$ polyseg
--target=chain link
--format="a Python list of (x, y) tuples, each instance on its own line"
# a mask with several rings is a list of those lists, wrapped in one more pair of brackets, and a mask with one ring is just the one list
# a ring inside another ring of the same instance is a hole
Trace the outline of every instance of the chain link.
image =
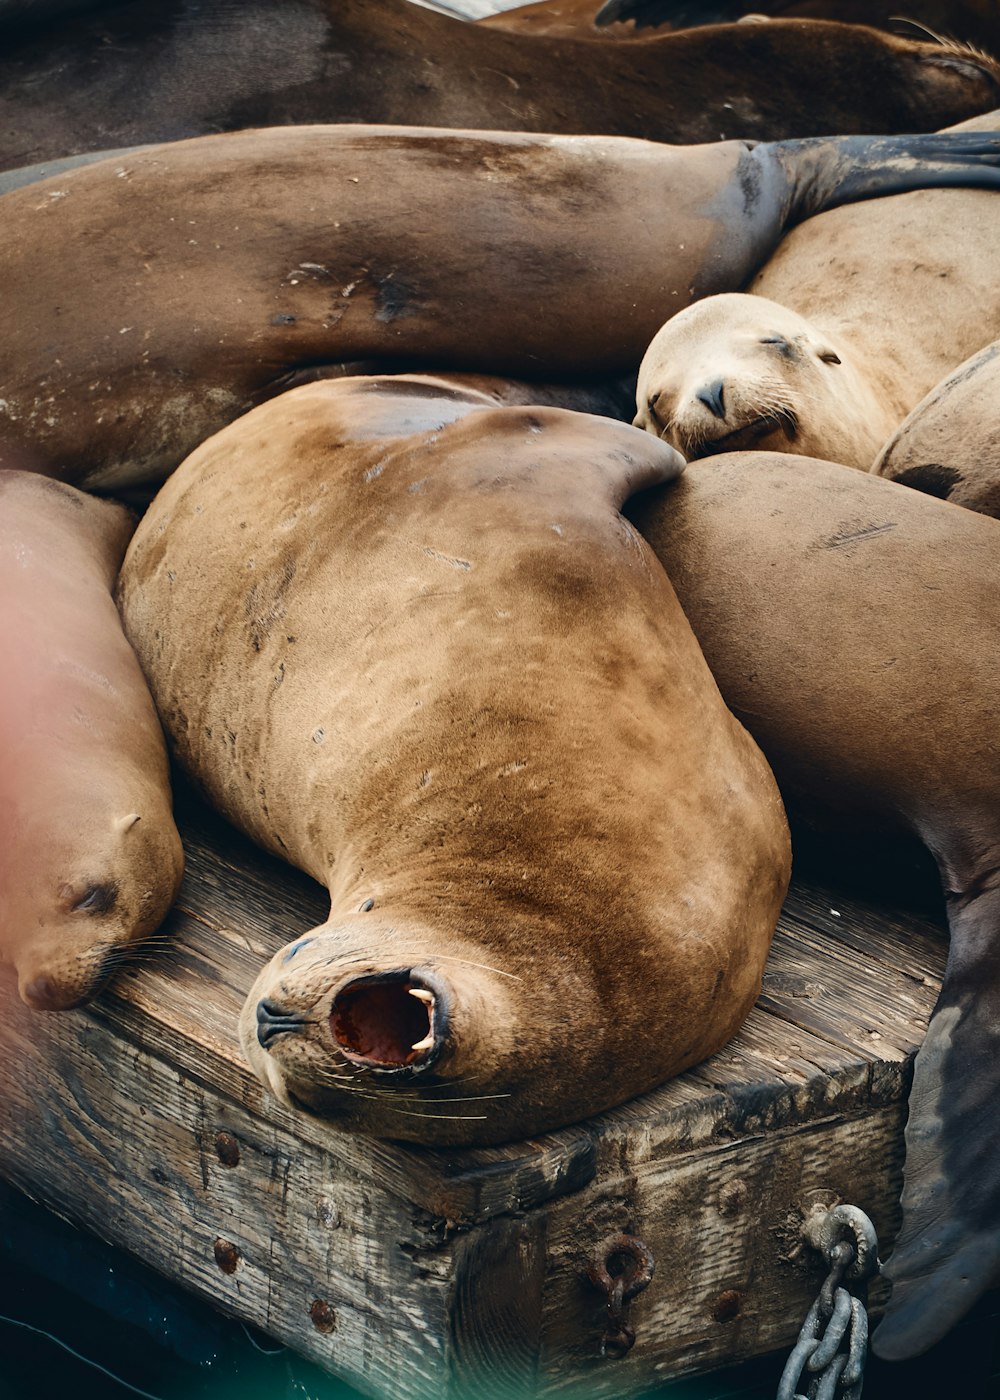
[(877, 1236), (869, 1217), (853, 1206), (838, 1206), (829, 1211), (816, 1223), (807, 1223), (806, 1233), (810, 1243), (822, 1251), (830, 1270), (808, 1314), (779, 1381), (776, 1400), (860, 1400), (868, 1345), (867, 1282), (879, 1269)]

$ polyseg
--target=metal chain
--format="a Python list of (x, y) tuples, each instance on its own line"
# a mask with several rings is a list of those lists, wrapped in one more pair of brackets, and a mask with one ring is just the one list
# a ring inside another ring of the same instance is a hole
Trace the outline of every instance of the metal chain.
[(655, 1267), (654, 1257), (648, 1246), (637, 1237), (620, 1234), (604, 1242), (595, 1261), (588, 1270), (589, 1280), (606, 1294), (609, 1322), (601, 1342), (600, 1355), (620, 1358), (626, 1355), (635, 1342), (635, 1333), (624, 1321), (625, 1305), (647, 1287), (652, 1278)]
[(877, 1235), (870, 1219), (856, 1207), (840, 1205), (827, 1212), (818, 1223), (806, 1225), (807, 1238), (825, 1257), (830, 1269), (818, 1296), (807, 1315), (779, 1382), (776, 1400), (860, 1400), (868, 1345), (867, 1280), (879, 1271)]

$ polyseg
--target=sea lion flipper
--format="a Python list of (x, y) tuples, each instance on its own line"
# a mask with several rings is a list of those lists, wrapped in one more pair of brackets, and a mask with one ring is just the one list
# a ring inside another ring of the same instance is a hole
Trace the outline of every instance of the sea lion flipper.
[[(876, 1354), (892, 1361), (919, 1355), (940, 1340), (986, 1290), (1000, 1282), (1000, 1156), (997, 1139), (996, 1066), (1000, 1059), (1000, 990), (996, 976), (996, 919), (984, 917), (1000, 908), (1000, 893), (990, 890), (952, 916), (952, 951), (942, 990), (916, 1061), (907, 1122), (902, 1227), (885, 1272), (893, 1287), (887, 1311), (872, 1341)], [(993, 934), (993, 953), (970, 959), (966, 946), (970, 924), (982, 929), (988, 921)]]
[(774, 159), (783, 168), (789, 185), (785, 228), (837, 206), (869, 198), (951, 186), (1000, 190), (1000, 130), (991, 132), (952, 131), (902, 136), (848, 136), (757, 144), (750, 152), (750, 159), (765, 165)]

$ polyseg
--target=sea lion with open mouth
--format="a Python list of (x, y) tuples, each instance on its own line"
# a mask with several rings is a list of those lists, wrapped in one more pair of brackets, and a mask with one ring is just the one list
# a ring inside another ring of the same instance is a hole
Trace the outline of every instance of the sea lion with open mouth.
[(306, 870), (330, 890), (329, 920), (275, 956), (252, 989), (241, 1022), (241, 1041), (258, 1076), (280, 1097), (357, 1131), (441, 1145), (493, 1143), (536, 1133), (624, 1101), (708, 1055), (734, 1033), (753, 1004), (789, 873), (788, 834), (772, 777), (758, 751), (726, 710), (660, 566), (618, 509), (632, 491), (673, 477), (683, 465), (676, 452), (623, 424), (552, 408), (498, 407), (476, 391), (406, 377), (318, 383), (283, 394), (204, 443), (163, 487), (138, 529), (120, 576), (123, 614), (177, 755), (218, 808), (260, 843)]

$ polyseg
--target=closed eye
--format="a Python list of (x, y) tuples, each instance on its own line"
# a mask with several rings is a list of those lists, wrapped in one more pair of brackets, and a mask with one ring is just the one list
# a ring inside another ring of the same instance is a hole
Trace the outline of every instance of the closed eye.
[(834, 365), (838, 365), (842, 363), (839, 357), (835, 352), (829, 351), (821, 351), (818, 357), (823, 363)]
[(796, 360), (799, 356), (799, 350), (784, 337), (775, 335), (761, 338), (761, 344), (775, 347), (780, 355), (789, 360)]

